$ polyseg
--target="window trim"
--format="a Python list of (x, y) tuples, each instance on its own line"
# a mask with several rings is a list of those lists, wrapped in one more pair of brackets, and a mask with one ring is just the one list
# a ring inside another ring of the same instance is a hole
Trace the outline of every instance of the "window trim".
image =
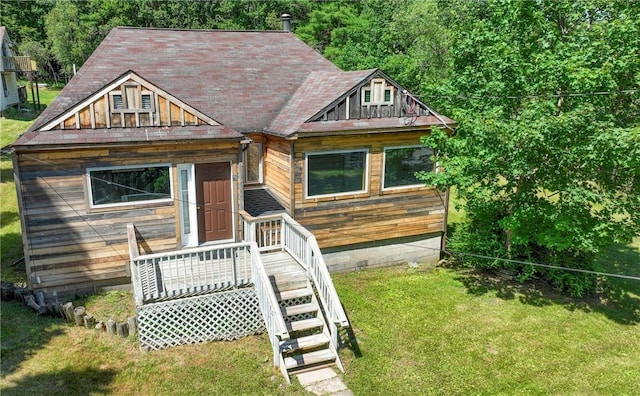
[[(198, 246), (198, 221), (195, 176), (195, 164), (191, 163), (177, 165), (177, 185), (179, 197), (178, 203), (180, 216), (181, 245), (184, 247)], [(183, 185), (182, 172), (187, 172), (187, 184)], [(187, 202), (185, 206), (182, 194), (185, 189), (187, 193)], [(186, 233), (185, 221), (188, 217), (190, 230)]]
[[(387, 157), (387, 151), (396, 149), (417, 148), (423, 148), (433, 150), (420, 144), (414, 145), (390, 146), (383, 148), (382, 168), (381, 179), (381, 190), (384, 192), (399, 190), (412, 189), (428, 187), (425, 183), (420, 183), (408, 185), (397, 186), (389, 187), (385, 187), (386, 179), (386, 169), (387, 165), (386, 161)], [(432, 171), (435, 172), (437, 163), (432, 163)]]
[[(143, 164), (119, 166), (97, 167), (89, 167), (85, 169), (85, 174), (89, 207), (93, 209), (106, 208), (114, 208), (130, 206), (137, 206), (153, 204), (160, 204), (173, 203), (174, 199), (174, 190), (173, 167), (171, 163), (155, 163), (151, 164)], [(94, 204), (92, 184), (91, 183), (91, 172), (110, 170), (118, 170), (135, 169), (138, 168), (168, 168), (169, 172), (169, 180), (170, 184), (169, 189), (170, 195), (168, 198), (133, 201), (103, 204)]]
[[(145, 90), (142, 85), (129, 82), (120, 85), (118, 89), (109, 92), (109, 102), (111, 113), (151, 113), (155, 112), (155, 97), (153, 91)], [(135, 88), (135, 95), (140, 107), (135, 107), (135, 99), (133, 104), (128, 103), (126, 95), (126, 88)], [(120, 96), (123, 108), (116, 108), (115, 105), (114, 96)], [(143, 105), (143, 96), (149, 96), (149, 107), (144, 109)]]
[[(305, 175), (304, 193), (305, 199), (311, 199), (346, 196), (365, 194), (369, 193), (369, 181), (370, 173), (369, 169), (370, 159), (370, 152), (369, 148), (355, 148), (357, 149), (341, 150), (336, 150), (313, 152), (305, 152)], [(327, 194), (315, 195), (309, 195), (309, 157), (311, 156), (332, 154), (347, 153), (354, 153), (356, 152), (361, 152), (365, 153), (364, 162), (363, 189), (354, 191)]]
[[(387, 82), (385, 79), (380, 78), (376, 78), (371, 80), (369, 84), (362, 87), (361, 94), (361, 104), (366, 106), (371, 105), (394, 105), (394, 97), (395, 87)], [(389, 90), (389, 101), (385, 100), (385, 92)], [(366, 93), (369, 93), (369, 101), (366, 101)]]
[[(243, 153), (244, 173), (244, 185), (255, 185), (264, 183), (264, 145), (262, 141), (257, 140), (253, 140), (246, 149)], [(257, 181), (249, 181), (248, 178), (249, 170), (248, 163), (248, 159), (247, 159), (249, 147), (255, 144), (260, 145), (259, 152), (258, 171), (259, 175)]]
[(9, 96), (9, 92), (8, 85), (6, 80), (5, 73), (0, 73), (2, 81), (2, 84), (4, 97), (8, 97)]

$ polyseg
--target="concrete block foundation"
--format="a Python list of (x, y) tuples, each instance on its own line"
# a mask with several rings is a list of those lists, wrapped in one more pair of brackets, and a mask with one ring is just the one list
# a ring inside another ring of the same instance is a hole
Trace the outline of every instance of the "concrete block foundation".
[(441, 234), (430, 234), (418, 237), (400, 238), (385, 242), (379, 242), (375, 244), (367, 244), (322, 250), (325, 261), (330, 272), (336, 272), (349, 271), (388, 266), (411, 262), (424, 263), (437, 263), (440, 257)]

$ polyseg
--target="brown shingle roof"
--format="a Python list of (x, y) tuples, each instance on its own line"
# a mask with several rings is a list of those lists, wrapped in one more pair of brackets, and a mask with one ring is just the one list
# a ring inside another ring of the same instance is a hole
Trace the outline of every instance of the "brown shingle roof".
[(410, 129), (414, 129), (417, 127), (427, 127), (434, 126), (440, 128), (452, 127), (456, 125), (455, 121), (447, 117), (440, 115), (437, 117), (433, 115), (413, 117), (368, 118), (348, 120), (317, 122), (311, 122), (302, 124), (298, 130), (301, 135), (306, 134), (323, 133), (347, 131), (371, 131), (376, 130), (381, 132), (395, 130), (403, 128)]
[(308, 75), (315, 70), (333, 72), (341, 70), (287, 31), (239, 31), (114, 28), (54, 101), (35, 122), (30, 130), (37, 129), (114, 80), (127, 70), (131, 70), (166, 91), (219, 122), (239, 131), (258, 131), (270, 124)]
[(12, 145), (25, 147), (36, 146), (56, 146), (62, 144), (77, 145), (103, 143), (107, 144), (126, 143), (132, 144), (145, 142), (174, 141), (188, 141), (208, 139), (241, 139), (243, 135), (228, 127), (222, 126), (201, 125), (201, 126), (148, 127), (132, 128), (92, 129), (78, 129), (51, 130), (42, 132), (30, 131), (24, 134), (15, 141)]
[(344, 72), (340, 70), (332, 71), (317, 71), (311, 72), (280, 113), (267, 129), (271, 132), (286, 136), (296, 132), (302, 124), (336, 99), (345, 94), (363, 80), (375, 73), (378, 69)]

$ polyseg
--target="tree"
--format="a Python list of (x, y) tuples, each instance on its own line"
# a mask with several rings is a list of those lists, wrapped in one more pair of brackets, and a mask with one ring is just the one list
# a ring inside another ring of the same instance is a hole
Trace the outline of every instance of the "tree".
[[(467, 214), (467, 223), (457, 230), (450, 247), (460, 251), (590, 270), (595, 269), (595, 256), (611, 243), (626, 241), (640, 232), (640, 59), (637, 52), (640, 47), (640, 3), (599, 1), (516, 1), (507, 3), (489, 0), (482, 3), (455, 3), (450, 18), (457, 25), (451, 49), (455, 73), (448, 88), (459, 95), (442, 104), (449, 107), (460, 126), (454, 139), (446, 139), (442, 131), (424, 139), (424, 143), (437, 149), (435, 159), (448, 171), (437, 174), (421, 173), (423, 181), (444, 188), (456, 185)], [(518, 272), (522, 280), (536, 275), (578, 297), (595, 290), (596, 278), (589, 275), (466, 257), (467, 264), (493, 268), (506, 266)]]
[(51, 51), (54, 56), (63, 66), (67, 74), (71, 74), (74, 66), (79, 68), (92, 52), (95, 47), (90, 39), (92, 26), (90, 26), (81, 19), (81, 15), (75, 4), (69, 0), (59, 0), (47, 15), (45, 19), (45, 25), (47, 36), (51, 46)]

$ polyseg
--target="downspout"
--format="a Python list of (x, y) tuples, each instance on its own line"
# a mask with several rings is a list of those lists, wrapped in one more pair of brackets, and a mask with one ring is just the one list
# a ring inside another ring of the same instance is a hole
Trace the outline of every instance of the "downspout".
[(440, 255), (440, 259), (442, 259), (445, 253), (446, 249), (446, 245), (448, 216), (449, 200), (449, 195), (450, 188), (445, 191), (444, 207), (443, 228), (441, 240)]

